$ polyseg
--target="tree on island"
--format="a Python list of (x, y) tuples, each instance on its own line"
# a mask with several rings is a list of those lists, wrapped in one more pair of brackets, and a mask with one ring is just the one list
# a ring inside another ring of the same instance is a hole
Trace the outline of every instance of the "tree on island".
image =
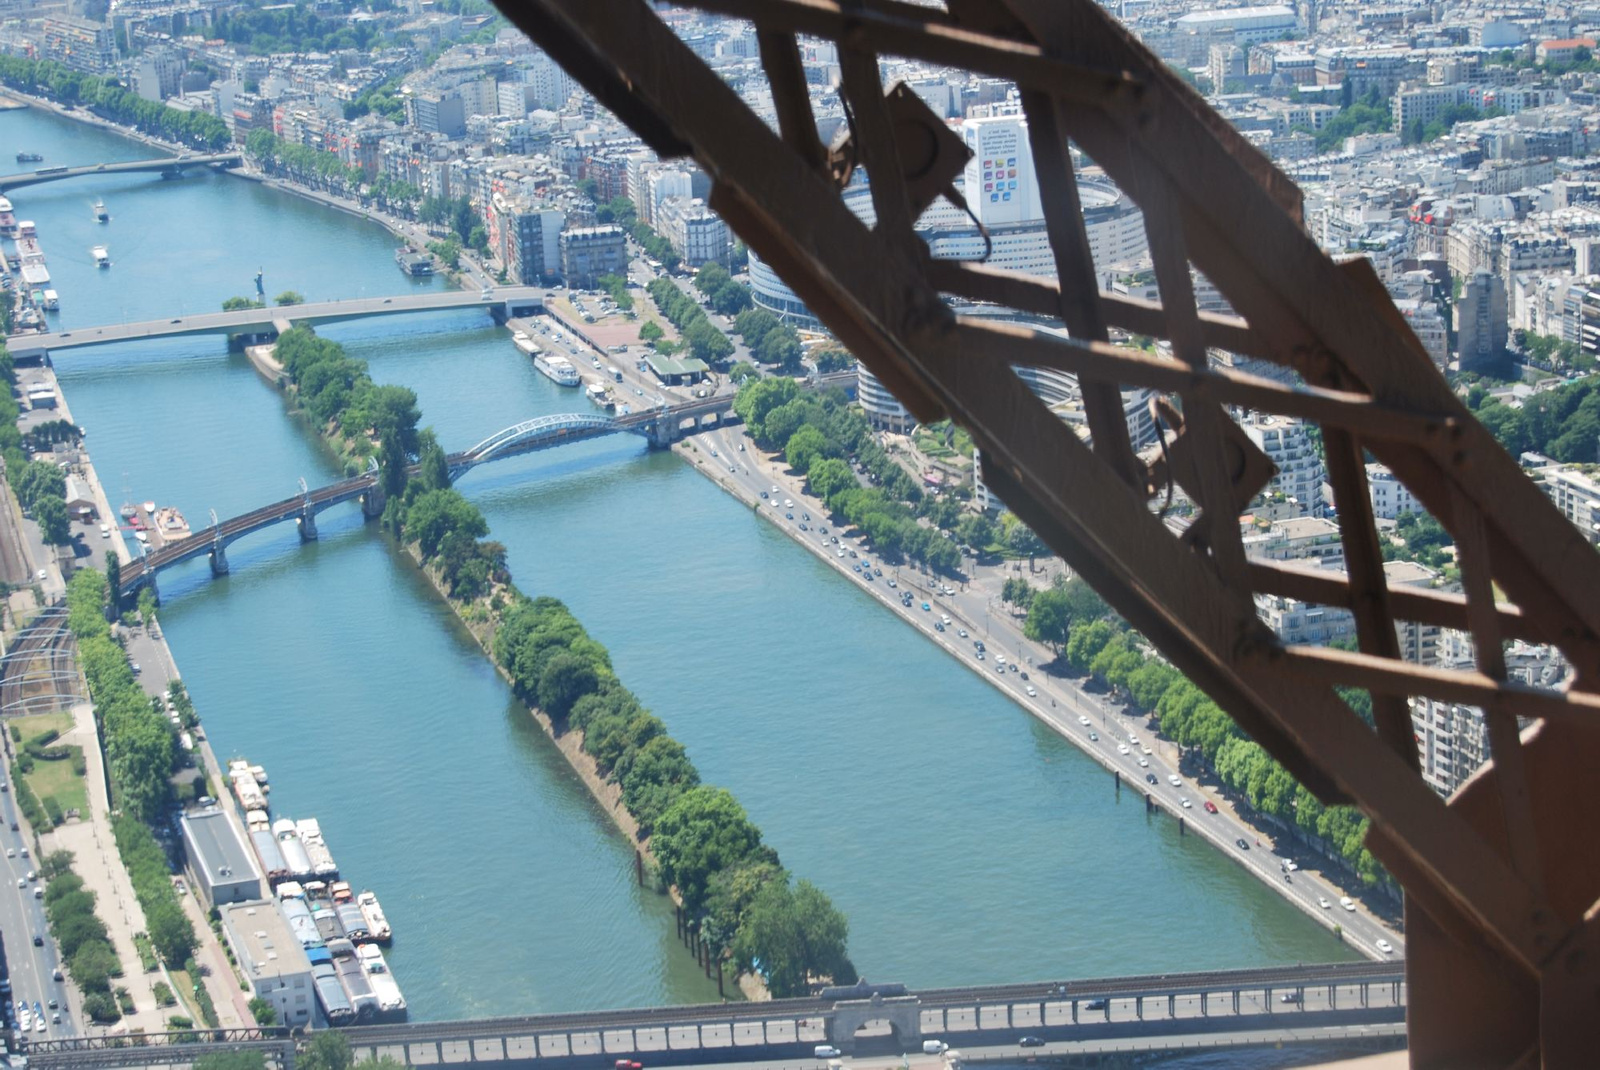
[(286, 290), (276, 296), (274, 300), (276, 305), (281, 306), (286, 306), (300, 304), (304, 303), (305, 299), (301, 293), (291, 290)]
[(223, 301), (221, 307), (224, 312), (240, 310), (259, 309), (264, 307), (263, 302), (240, 296), (232, 296)]

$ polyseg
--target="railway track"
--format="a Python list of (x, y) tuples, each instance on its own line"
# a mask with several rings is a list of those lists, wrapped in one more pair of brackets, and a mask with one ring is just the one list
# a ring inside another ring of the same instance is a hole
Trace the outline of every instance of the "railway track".
[(0, 659), (0, 717), (58, 712), (83, 699), (75, 656), (75, 641), (67, 626), (67, 609), (63, 604), (47, 608), (24, 628), (10, 649)]

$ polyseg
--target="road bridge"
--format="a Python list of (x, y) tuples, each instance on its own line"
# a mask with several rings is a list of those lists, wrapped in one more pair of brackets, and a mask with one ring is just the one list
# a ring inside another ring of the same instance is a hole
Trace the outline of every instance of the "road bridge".
[[(618, 433), (631, 433), (646, 438), (654, 448), (664, 448), (684, 436), (720, 422), (732, 407), (733, 396), (722, 395), (615, 417), (592, 412), (545, 416), (514, 425), (466, 450), (446, 457), (452, 483), (477, 466), (507, 458)], [(208, 556), (214, 575), (229, 572), (225, 548), (240, 538), (281, 523), (295, 521), (303, 541), (317, 538), (316, 515), (326, 509), (349, 501), (359, 501), (366, 517), (380, 516), (385, 504), (377, 471), (369, 471), (314, 490), (302, 486), (302, 493), (220, 522), (151, 551), (121, 569), (119, 591), (125, 598), (145, 586), (154, 587), (159, 570), (202, 556)]]
[[(561, 1070), (588, 1070), (624, 1058), (655, 1066), (780, 1062), (818, 1068), (813, 1049), (824, 1043), (861, 1057), (918, 1052), (924, 1039), (937, 1039), (971, 1056), (1067, 1062), (1076, 1051), (1127, 1039), (1144, 1051), (1163, 1051), (1163, 1041), (1213, 1036), (1219, 1044), (1240, 1044), (1240, 1037), (1371, 1035), (1391, 1038), (1403, 1028), (1406, 993), (1401, 964), (1358, 962), (921, 991), (861, 1000), (797, 999), (356, 1027), (344, 1030), (358, 1061), (388, 1055), (410, 1066), (470, 1061)], [(30, 1044), (30, 1065), (43, 1068), (108, 1065), (106, 1055), (117, 1050), (129, 1062), (171, 1062), (170, 1045), (194, 1039), (193, 1033), (147, 1035), (140, 1048), (118, 1049), (129, 1039), (83, 1037)], [(286, 1037), (264, 1031), (253, 1044), (281, 1051)], [(1020, 1051), (1016, 1042), (1023, 1035), (1037, 1036), (1046, 1046)], [(903, 1030), (887, 1023), (903, 1006), (912, 1011)]]
[(488, 296), (471, 291), (445, 291), (386, 297), (343, 299), (294, 305), (202, 313), (173, 318), (32, 334), (13, 334), (5, 340), (8, 348), (18, 359), (38, 359), (64, 350), (144, 339), (211, 333), (245, 334), (271, 338), (278, 336), (284, 324), (313, 325), (386, 315), (480, 307), (501, 324), (511, 317), (543, 314), (547, 293), (541, 288), (521, 286), (496, 287)]
[(171, 158), (74, 166), (49, 167), (11, 175), (0, 176), (0, 193), (29, 186), (90, 175), (156, 172), (166, 176), (180, 177), (184, 171), (197, 167), (210, 167), (220, 169), (242, 166), (244, 157), (237, 152), (206, 155), (187, 155)]

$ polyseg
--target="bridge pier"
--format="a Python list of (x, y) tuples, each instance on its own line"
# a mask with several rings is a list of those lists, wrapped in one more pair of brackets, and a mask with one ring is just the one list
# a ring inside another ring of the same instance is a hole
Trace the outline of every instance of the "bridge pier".
[(386, 504), (386, 493), (380, 484), (375, 484), (361, 495), (360, 499), (363, 515), (368, 518), (377, 518), (383, 514)]
[(308, 507), (302, 513), (297, 521), (297, 525), (300, 537), (303, 542), (316, 541), (318, 537), (315, 512)]
[(230, 569), (225, 552), (225, 547), (220, 541), (213, 545), (209, 555), (210, 568), (214, 576), (228, 575)]

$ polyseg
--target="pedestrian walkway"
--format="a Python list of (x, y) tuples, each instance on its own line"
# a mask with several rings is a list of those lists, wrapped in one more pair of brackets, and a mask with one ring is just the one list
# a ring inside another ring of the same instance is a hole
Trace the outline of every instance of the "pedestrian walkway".
[[(60, 743), (81, 745), (85, 757), (89, 807), (88, 819), (64, 824), (39, 838), (42, 853), (65, 849), (73, 853), (73, 869), (96, 898), (95, 912), (105, 924), (126, 976), (112, 983), (128, 988), (136, 1009), (132, 1015), (125, 1015), (115, 1028), (124, 1030), (140, 1028), (152, 1032), (164, 1029), (165, 1017), (157, 1005), (152, 985), (161, 975), (143, 971), (132, 934), (146, 931), (144, 917), (118, 853), (109, 822), (109, 806), (92, 705), (82, 702), (73, 707), (74, 726), (61, 737)], [(73, 986), (69, 998), (76, 1023), (85, 1024), (80, 993)]]

